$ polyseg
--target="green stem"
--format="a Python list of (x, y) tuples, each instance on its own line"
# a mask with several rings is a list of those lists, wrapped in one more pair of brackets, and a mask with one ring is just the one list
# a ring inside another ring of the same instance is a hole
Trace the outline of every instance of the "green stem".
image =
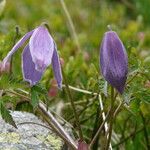
[(25, 99), (25, 100), (30, 101), (31, 99), (29, 97), (19, 93), (12, 90), (4, 90), (4, 92), (10, 93), (18, 96)]
[[(17, 25), (15, 29), (16, 30), (15, 35), (13, 41), (13, 47), (16, 43), (16, 41), (19, 35), (19, 27)], [(13, 57), (12, 55), (10, 62), (10, 68), (9, 73), (11, 76), (12, 72), (13, 62)]]
[(74, 101), (71, 94), (67, 80), (65, 75), (63, 69), (62, 70), (63, 78), (65, 83), (66, 89), (68, 96), (69, 99), (71, 103), (74, 115), (76, 122), (76, 123), (79, 133), (80, 140), (83, 140), (83, 136), (80, 124), (79, 118), (77, 113), (76, 110), (75, 106)]
[(123, 104), (123, 101), (121, 102), (120, 103), (116, 109), (113, 115), (114, 119), (116, 116), (119, 112)]
[(113, 126), (113, 115), (114, 101), (115, 101), (114, 96), (114, 89), (111, 85), (111, 102), (110, 115), (110, 124), (109, 129), (108, 138), (106, 144), (106, 150), (108, 150), (110, 146), (111, 139)]
[[(113, 148), (115, 148), (119, 146), (129, 140), (130, 138), (135, 137), (138, 133), (143, 132), (144, 128), (144, 126), (140, 127), (139, 130), (138, 128), (136, 132), (134, 131), (129, 135), (121, 140), (120, 142), (114, 145), (113, 144)], [(144, 123), (146, 124), (149, 124), (150, 120), (148, 120)], [(127, 123), (127, 120), (126, 121)]]
[(109, 116), (109, 111), (106, 116), (105, 120), (103, 120), (103, 121), (95, 135), (89, 145), (89, 149), (92, 149), (92, 147), (96, 140), (98, 136), (103, 128), (103, 127), (107, 120)]
[(118, 143), (114, 145), (113, 144), (113, 148), (115, 148), (124, 143), (131, 138), (137, 134), (143, 131), (144, 129), (144, 127), (142, 127), (135, 132), (137, 133), (134, 132), (130, 134), (130, 135), (123, 139)]
[(17, 26), (15, 27), (16, 33), (14, 37), (13, 43), (13, 47), (16, 43), (16, 41), (19, 35), (19, 26)]
[(54, 131), (66, 142), (71, 149), (76, 150), (77, 148), (76, 144), (72, 138), (70, 136), (64, 129), (60, 124), (51, 113), (50, 111), (47, 111), (47, 109), (45, 105), (41, 102), (40, 102), (38, 106), (38, 108), (42, 113), (43, 115), (49, 119), (50, 120), (48, 120), (45, 118), (47, 121), (47, 122)]
[[(100, 94), (98, 93), (94, 93), (94, 92), (83, 89), (82, 89), (68, 85), (69, 89), (73, 90), (74, 91), (86, 94), (90, 95), (97, 96)], [(62, 85), (62, 87), (67, 87), (64, 85)]]
[(133, 82), (131, 81), (135, 79), (133, 78), (137, 78), (136, 77), (139, 73), (138, 71), (126, 84), (126, 85), (130, 83), (131, 82)]
[(76, 31), (75, 32), (75, 28), (72, 20), (70, 14), (64, 1), (65, 0), (60, 0), (61, 5), (63, 9), (69, 25), (70, 32), (76, 44), (78, 51), (81, 52), (81, 50), (79, 42)]
[(150, 149), (149, 137), (148, 134), (146, 126), (146, 121), (143, 115), (142, 111), (140, 111), (141, 116), (144, 128), (144, 134), (147, 147), (148, 150)]
[(23, 123), (18, 123), (17, 126), (20, 125), (33, 124), (40, 126), (47, 129), (51, 130), (53, 129), (45, 125), (39, 123), (31, 122), (21, 122)]
[[(86, 105), (83, 109), (79, 111), (80, 110), (77, 111), (78, 113), (79, 118), (83, 112), (85, 112), (86, 109), (90, 107), (90, 106), (94, 104), (93, 100), (92, 102), (91, 100), (90, 103), (86, 104)], [(74, 117), (74, 115), (71, 115), (68, 119), (68, 120), (72, 120)], [(80, 121), (80, 123), (81, 123), (81, 122)]]
[[(95, 96), (99, 95), (100, 98), (102, 96), (98, 93), (94, 93), (94, 92), (83, 89), (82, 89), (68, 85), (70, 90), (71, 90), (82, 93), (89, 95)], [(135, 116), (135, 115), (129, 108), (126, 104), (121, 105), (129, 112), (133, 115)], [(115, 100), (118, 95), (118, 93), (116, 93), (114, 97)], [(65, 85), (62, 85), (62, 87), (65, 87)], [(116, 100), (120, 102), (120, 100), (118, 99)], [(101, 99), (100, 100), (101, 102)]]

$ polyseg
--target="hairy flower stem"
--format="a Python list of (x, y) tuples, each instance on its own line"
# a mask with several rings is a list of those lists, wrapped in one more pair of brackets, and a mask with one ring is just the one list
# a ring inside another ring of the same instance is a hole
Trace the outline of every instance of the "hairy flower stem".
[(114, 96), (114, 89), (111, 85), (111, 102), (110, 115), (110, 124), (109, 128), (108, 132), (109, 130), (108, 135), (108, 140), (107, 138), (106, 142), (107, 140), (105, 150), (108, 150), (110, 146), (112, 132), (113, 126), (113, 119), (114, 121), (113, 115), (114, 101), (115, 101)]
[(77, 113), (76, 110), (75, 106), (74, 101), (71, 94), (67, 80), (63, 70), (62, 68), (62, 72), (64, 81), (66, 88), (66, 92), (67, 90), (68, 97), (72, 106), (73, 111), (76, 122), (76, 123), (79, 133), (80, 140), (83, 140), (83, 136), (80, 124), (79, 118)]
[(58, 122), (50, 112), (48, 111), (47, 110), (46, 106), (44, 106), (44, 103), (43, 105), (41, 101), (38, 106), (39, 109), (42, 113), (43, 114), (49, 118), (47, 119), (51, 119), (50, 120), (49, 122), (46, 118), (48, 124), (49, 124), (52, 129), (65, 141), (71, 149), (76, 150), (77, 148), (76, 144), (75, 143), (71, 137), (66, 133), (64, 129)]
[(109, 112), (106, 114), (105, 121), (104, 119), (100, 126), (98, 130), (92, 140), (90, 144), (89, 145), (89, 149), (92, 149), (92, 147), (96, 140), (98, 136), (102, 130), (108, 118), (110, 113)]
[[(101, 95), (99, 95), (99, 96), (100, 109), (103, 111), (102, 114), (103, 122), (106, 118), (106, 114), (105, 116), (104, 108)], [(104, 126), (105, 133), (107, 133), (108, 129), (108, 123), (106, 122), (105, 121)], [(110, 109), (108, 112), (110, 116)], [(111, 145), (109, 146), (111, 147)], [(112, 149), (113, 148), (111, 148), (111, 149)]]

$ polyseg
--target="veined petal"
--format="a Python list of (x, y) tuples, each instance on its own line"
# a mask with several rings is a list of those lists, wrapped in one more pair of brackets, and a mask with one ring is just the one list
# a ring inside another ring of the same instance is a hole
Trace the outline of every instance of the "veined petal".
[(100, 62), (101, 70), (102, 74), (106, 80), (107, 81), (114, 87), (122, 94), (123, 93), (126, 80), (127, 76), (128, 68), (128, 60), (127, 56), (126, 51), (123, 44), (116, 33), (117, 32), (110, 31), (108, 32), (106, 32), (104, 36), (100, 50)]
[(21, 47), (29, 37), (33, 34), (34, 30), (31, 31), (27, 33), (16, 43), (12, 49), (7, 55), (4, 59), (3, 62), (3, 67), (4, 69), (6, 64), (9, 60), (10, 62), (11, 57), (17, 50), (17, 49)]
[(31, 38), (30, 37), (29, 45), (32, 58), (32, 59), (35, 64), (35, 66), (36, 70), (41, 71), (45, 70), (47, 67), (47, 66), (51, 64), (52, 57), (53, 55), (54, 45), (53, 40), (47, 29), (43, 26), (41, 26), (36, 29), (35, 30)]
[(22, 67), (23, 77), (25, 81), (29, 82), (31, 86), (36, 84), (41, 79), (43, 72), (40, 72), (35, 69), (35, 64), (33, 63), (29, 48), (29, 45), (27, 45), (24, 49), (22, 55)]
[(52, 65), (55, 77), (56, 80), (59, 88), (62, 88), (62, 75), (60, 62), (58, 53), (57, 52), (57, 48), (55, 43), (55, 46), (52, 59)]

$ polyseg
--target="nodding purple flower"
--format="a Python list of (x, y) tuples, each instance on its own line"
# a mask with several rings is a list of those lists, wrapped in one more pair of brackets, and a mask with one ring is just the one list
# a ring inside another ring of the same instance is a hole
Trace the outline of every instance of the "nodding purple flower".
[(22, 68), (23, 76), (24, 80), (29, 82), (31, 86), (36, 85), (34, 84), (38, 83), (42, 76), (48, 66), (52, 63), (52, 65), (55, 77), (57, 81), (58, 87), (61, 88), (62, 86), (62, 78), (61, 67), (58, 53), (57, 52), (57, 48), (55, 43), (53, 39), (49, 33), (46, 27), (42, 26), (40, 26), (25, 34), (15, 45), (12, 49), (3, 60), (3, 67), (5, 67), (6, 63), (9, 62), (13, 54), (29, 39), (29, 41), (25, 47), (22, 54)]
[(127, 78), (128, 68), (128, 60), (126, 51), (124, 46), (122, 42), (118, 36), (116, 32), (112, 31), (107, 31), (109, 32), (106, 32), (103, 38), (100, 50), (100, 65), (102, 74), (106, 81), (110, 84), (115, 88), (117, 89), (120, 94), (122, 94), (124, 90), (125, 84)]

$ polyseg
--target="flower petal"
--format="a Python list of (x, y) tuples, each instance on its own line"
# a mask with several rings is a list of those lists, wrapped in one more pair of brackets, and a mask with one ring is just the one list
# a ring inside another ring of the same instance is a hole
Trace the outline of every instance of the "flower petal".
[(49, 64), (50, 66), (53, 54), (54, 46), (53, 40), (47, 29), (43, 26), (41, 26), (36, 29), (35, 30), (33, 34), (30, 39), (29, 44), (31, 54), (33, 62), (35, 63), (35, 66), (36, 70), (42, 71), (46, 69)]
[(123, 44), (116, 33), (117, 32), (110, 31), (108, 32), (106, 32), (104, 36), (100, 50), (100, 62), (101, 70), (102, 74), (106, 80), (107, 81), (114, 87), (122, 94), (123, 93), (126, 80), (127, 76), (128, 68), (128, 60), (127, 56), (126, 51)]
[(29, 37), (33, 34), (34, 30), (31, 31), (27, 33), (16, 43), (12, 49), (7, 55), (4, 59), (3, 62), (3, 67), (4, 69), (6, 64), (9, 60), (10, 62), (11, 57), (17, 50), (17, 49), (21, 47)]
[(58, 52), (57, 54), (57, 49), (56, 44), (54, 44), (55, 46), (52, 59), (52, 65), (55, 77), (55, 78), (57, 81), (58, 87), (61, 88), (62, 88), (62, 75), (60, 62)]
[(35, 64), (33, 63), (29, 48), (29, 45), (27, 45), (24, 49), (22, 55), (22, 68), (23, 76), (24, 80), (29, 82), (31, 86), (36, 84), (41, 79), (43, 72), (40, 72), (35, 69)]

